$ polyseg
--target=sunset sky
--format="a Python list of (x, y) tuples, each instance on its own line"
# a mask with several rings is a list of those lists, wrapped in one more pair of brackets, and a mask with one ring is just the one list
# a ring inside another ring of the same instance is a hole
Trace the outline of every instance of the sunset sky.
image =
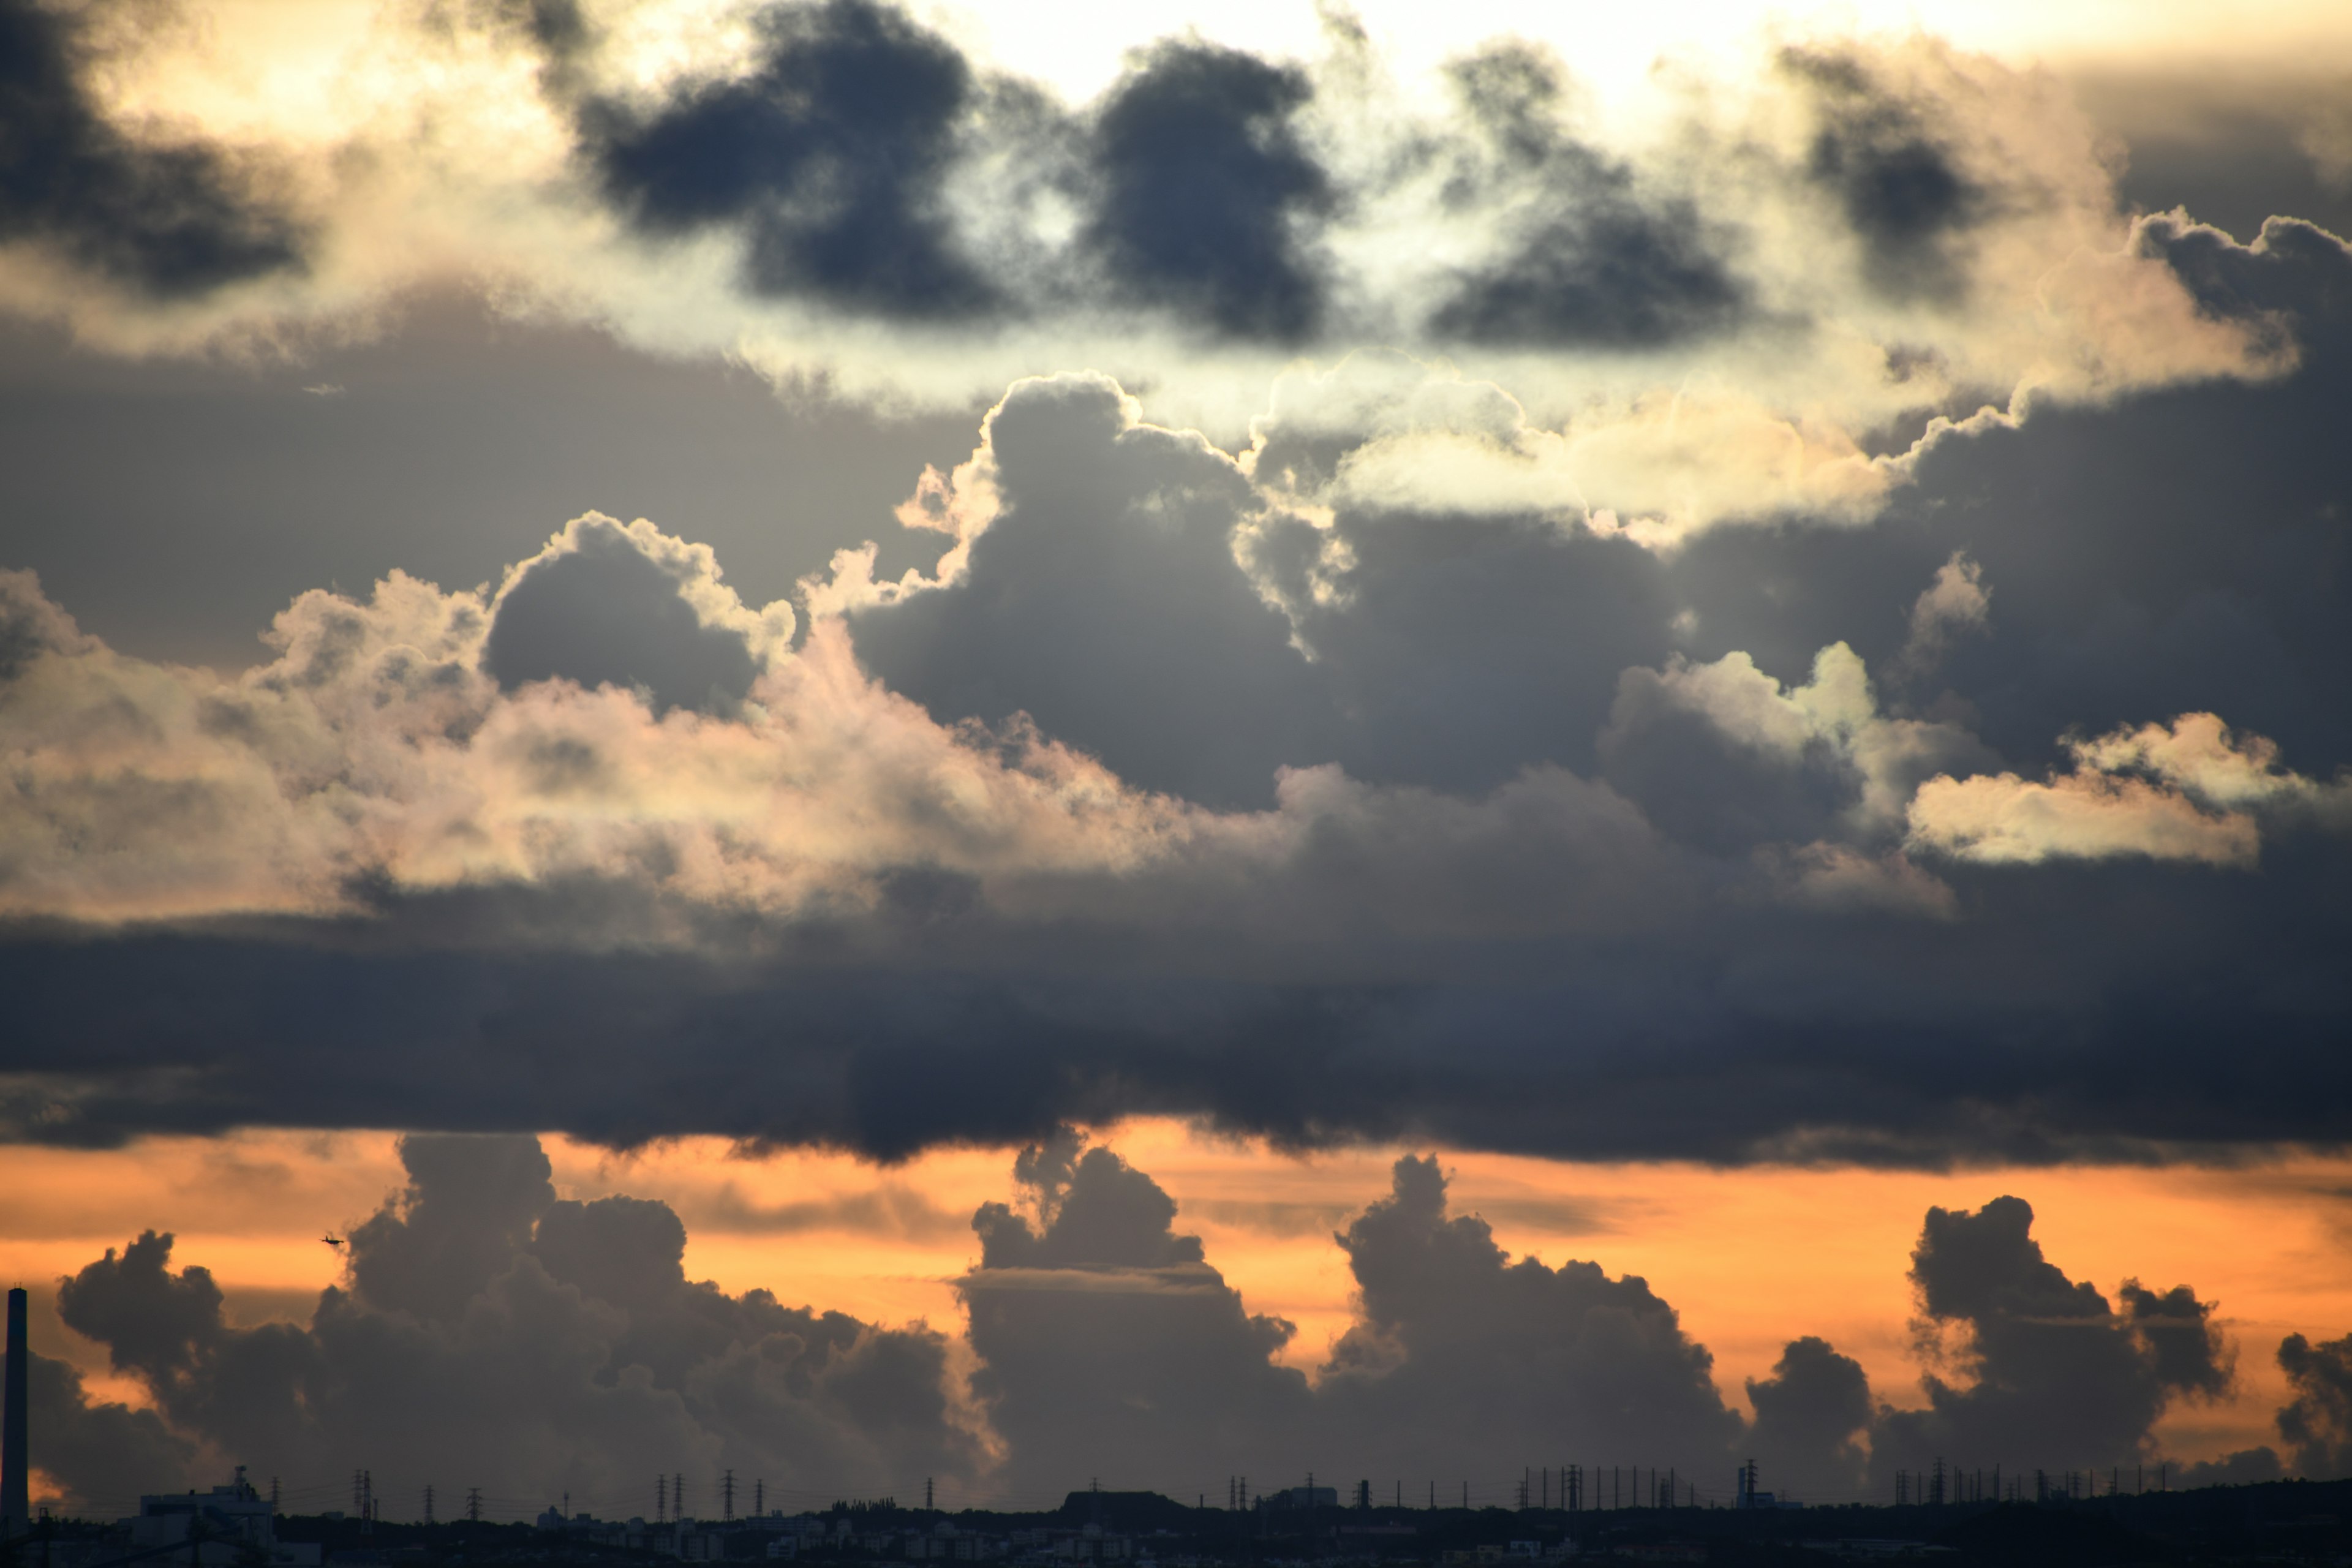
[(1810, 1500), (1877, 1499), (1933, 1461), (2220, 1482), (2352, 1473), (2352, 12), (2339, 5), (896, 5), (850, 0), (0, 0), (0, 1271), (34, 1292), (36, 1492), (93, 1513), (247, 1466), (326, 1509), (369, 1467), (394, 1511), (478, 1484), (501, 1513), (648, 1511), (654, 1474), (756, 1477), (793, 1506), (854, 1495), (1049, 1502), (1091, 1480), (1185, 1496), (1322, 1476), (1503, 1501), (1527, 1466), (1661, 1465), (1724, 1494), (1741, 1459)]

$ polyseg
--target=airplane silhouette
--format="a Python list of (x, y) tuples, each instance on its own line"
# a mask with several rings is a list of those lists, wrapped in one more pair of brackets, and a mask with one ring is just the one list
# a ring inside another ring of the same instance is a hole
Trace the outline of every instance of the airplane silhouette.
[(328, 1234), (320, 1238), (324, 1244), (339, 1250), (346, 1245), (345, 1239)]

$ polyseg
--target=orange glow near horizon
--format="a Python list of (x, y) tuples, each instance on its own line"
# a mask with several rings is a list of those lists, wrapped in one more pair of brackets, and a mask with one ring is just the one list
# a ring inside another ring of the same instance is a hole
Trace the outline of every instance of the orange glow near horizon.
[[(1917, 1403), (1907, 1257), (1927, 1206), (1971, 1207), (2008, 1192), (2034, 1204), (2036, 1237), (2053, 1263), (2111, 1297), (2126, 1277), (2160, 1289), (2187, 1281), (2219, 1310), (2239, 1347), (2240, 1388), (2224, 1405), (2176, 1408), (2159, 1429), (2168, 1452), (2195, 1459), (2274, 1439), (2271, 1416), (2286, 1394), (2273, 1352), (2288, 1331), (2331, 1339), (2352, 1329), (2351, 1160), (2301, 1159), (2241, 1169), (2077, 1167), (1928, 1173), (1589, 1163), (1444, 1151), (1454, 1212), (1481, 1214), (1506, 1249), (1556, 1264), (1574, 1257), (1645, 1278), (1710, 1351), (1726, 1400), (1745, 1409), (1744, 1381), (1767, 1373), (1789, 1338), (1817, 1332), (1862, 1362), (1880, 1399)], [(968, 1220), (979, 1203), (1013, 1196), (1010, 1150), (944, 1149), (887, 1169), (838, 1152), (802, 1151), (744, 1158), (719, 1139), (684, 1140), (622, 1154), (560, 1137), (545, 1139), (559, 1192), (584, 1199), (618, 1193), (667, 1201), (687, 1223), (688, 1274), (734, 1292), (763, 1286), (789, 1303), (961, 1332), (953, 1279), (978, 1257)], [(339, 1258), (318, 1238), (364, 1219), (404, 1184), (393, 1134), (247, 1132), (215, 1140), (155, 1138), (113, 1152), (0, 1148), (0, 1187), (14, 1197), (0, 1230), (0, 1271), (40, 1289), (149, 1227), (175, 1233), (174, 1264), (210, 1268), (237, 1322), (304, 1318), (317, 1290), (341, 1278)], [(1298, 1326), (1285, 1359), (1311, 1373), (1351, 1320), (1351, 1278), (1331, 1234), (1386, 1189), (1396, 1148), (1354, 1148), (1295, 1158), (1161, 1120), (1127, 1122), (1099, 1135), (1176, 1199), (1180, 1219), (1254, 1311), (1278, 1314)], [(137, 1398), (94, 1345), (47, 1345), (82, 1367), (93, 1395)], [(61, 1332), (49, 1316), (36, 1335)]]

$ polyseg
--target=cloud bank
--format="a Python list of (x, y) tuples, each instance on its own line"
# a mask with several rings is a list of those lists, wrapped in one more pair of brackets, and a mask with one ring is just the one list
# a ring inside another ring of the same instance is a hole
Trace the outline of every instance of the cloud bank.
[[(2122, 1283), (2115, 1301), (2043, 1258), (2021, 1199), (1927, 1213), (1911, 1268), (1921, 1316), (1924, 1405), (1882, 1404), (1858, 1364), (1816, 1335), (1791, 1338), (1769, 1376), (1747, 1383), (1752, 1417), (1722, 1397), (1707, 1353), (1648, 1282), (1589, 1261), (1511, 1258), (1478, 1215), (1454, 1213), (1435, 1157), (1401, 1157), (1390, 1184), (1332, 1237), (1356, 1284), (1356, 1318), (1310, 1377), (1275, 1359), (1295, 1329), (1248, 1308), (1149, 1174), (1066, 1130), (1014, 1161), (1013, 1202), (986, 1202), (971, 1219), (981, 1256), (955, 1282), (968, 1318), (968, 1357), (929, 1324), (887, 1329), (685, 1279), (681, 1223), (658, 1201), (557, 1199), (535, 1139), (418, 1135), (401, 1143), (407, 1184), (351, 1233), (346, 1280), (321, 1292), (307, 1321), (231, 1328), (205, 1268), (174, 1264), (173, 1237), (148, 1232), (59, 1283), (59, 1312), (148, 1393), (152, 1409), (89, 1404), (54, 1362), (44, 1469), (68, 1499), (120, 1484), (126, 1459), (163, 1485), (206, 1464), (245, 1463), (299, 1486), (371, 1467), (394, 1499), (431, 1479), (482, 1488), (499, 1513), (535, 1510), (550, 1489), (604, 1512), (642, 1512), (651, 1475), (734, 1473), (792, 1507), (935, 1479), (950, 1500), (1055, 1500), (1090, 1475), (1109, 1488), (1202, 1492), (1216, 1475), (1370, 1477), (1492, 1500), (1527, 1467), (1579, 1465), (1590, 1478), (1651, 1462), (1718, 1499), (1741, 1458), (1756, 1458), (1780, 1491), (1820, 1502), (1892, 1495), (1896, 1469), (2130, 1465), (2163, 1459), (2154, 1426), (2168, 1406), (2228, 1394), (2236, 1347), (2192, 1289)], [(2297, 1394), (2278, 1422), (2301, 1474), (2341, 1472), (2340, 1344), (2282, 1346)], [(2279, 1456), (2266, 1447), (2232, 1458), (2237, 1472), (2279, 1474)]]
[[(2291, 362), (2273, 324), (2214, 316), (2156, 255), (2116, 196), (2111, 154), (2056, 83), (1922, 37), (1754, 38), (1718, 61), (1667, 59), (1647, 109), (1602, 123), (1569, 66), (1540, 45), (1505, 37), (1446, 61), (1389, 58), (1360, 21), (1333, 11), (1313, 58), (1270, 58), (1189, 36), (1145, 43), (1095, 100), (1074, 103), (882, 0), (777, 0), (740, 6), (577, 5), (393, 8), (303, 56), (225, 16), (211, 48), (134, 37), (123, 8), (10, 4), (20, 82), (1, 102), (14, 150), (0, 207), (0, 308), (69, 322), (85, 341), (129, 351), (299, 352), (303, 342), (372, 331), (404, 291), (462, 276), (518, 311), (595, 322), (659, 353), (740, 355), (779, 381), (890, 404), (963, 407), (1023, 374), (1090, 366), (1153, 390), (1164, 417), (1237, 430), (1264, 383), (1300, 353), (1324, 363), (1378, 345), (1453, 361), (1513, 388), (1547, 428), (1600, 447), (1654, 445), (1661, 403), (1717, 390), (1747, 442), (1690, 441), (1679, 453), (1700, 489), (1732, 494), (1781, 466), (1754, 448), (1774, 429), (1830, 452), (2028, 396), (2081, 401), (2211, 377), (2267, 377)], [(256, 109), (243, 81), (289, 68), (342, 90)], [(1712, 521), (1668, 496), (1643, 511), (1672, 529)]]
[[(1367, 476), (1411, 440), (1424, 475), (1532, 437), (1498, 389), (1386, 354), (1284, 383), (1242, 450), (1158, 424), (1100, 374), (1024, 380), (989, 415), (971, 459), (917, 485), (899, 519), (939, 563), (881, 580), (871, 551), (845, 551), (791, 604), (744, 605), (712, 554), (647, 522), (579, 518), (494, 585), (453, 593), (394, 573), (368, 594), (307, 593), (275, 621), (268, 662), (236, 677), (136, 660), (86, 635), (22, 573), (5, 583), (0, 893), (24, 1024), (0, 1050), (12, 1135), (104, 1143), (143, 1129), (333, 1123), (562, 1130), (615, 1143), (688, 1131), (900, 1153), (940, 1141), (1035, 1139), (1063, 1120), (1175, 1111), (1293, 1143), (1370, 1135), (1580, 1155), (1868, 1159), (2145, 1157), (2340, 1137), (2338, 900), (2352, 732), (2325, 692), (2342, 662), (2340, 459), (2296, 423), (2344, 384), (2342, 245), (2287, 223), (2251, 247), (2179, 224), (2146, 231), (2219, 315), (2292, 319), (2304, 365), (2283, 382), (2200, 386), (1945, 432), (1869, 528), (1715, 529), (1667, 548), (1505, 487), (1399, 491)], [(557, 1042), (581, 1072), (539, 1073)], [(2206, 1046), (2249, 1039), (2229, 1068)]]
[[(493, 583), (451, 590), (408, 575), (298, 596), (236, 675), (141, 660), (85, 634), (27, 573), (0, 578), (0, 962), (21, 1016), (0, 1044), (0, 1129), (85, 1144), (252, 1122), (572, 1132), (619, 1145), (682, 1131), (899, 1154), (943, 1141), (1034, 1141), (1066, 1121), (1171, 1111), (1295, 1145), (1370, 1136), (1580, 1155), (1895, 1162), (2200, 1157), (2342, 1138), (2347, 723), (2341, 408), (2352, 389), (2352, 252), (2311, 223), (2275, 217), (2246, 244), (2176, 213), (2126, 215), (2095, 134), (2055, 82), (1926, 40), (1784, 39), (1727, 79), (1689, 77), (1648, 133), (1596, 122), (1560, 61), (1502, 39), (1415, 82), (1339, 16), (1317, 58), (1276, 61), (1192, 38), (1145, 47), (1095, 101), (1070, 104), (900, 10), (841, 0), (705, 16), (556, 5), (389, 15), (342, 110), (222, 110), (203, 48), (122, 35), (110, 9), (16, 9), (5, 300), (117, 350), (288, 352), (449, 270), (668, 353), (736, 353), (796, 386), (914, 402), (1001, 389), (967, 462), (908, 478), (899, 538), (845, 549), (785, 602), (745, 604), (712, 551), (652, 521), (581, 515)], [(61, 193), (149, 192), (148, 163), (198, 148), (179, 189), (215, 229), (286, 240), (167, 287), (146, 261), (170, 214), (73, 208)]]

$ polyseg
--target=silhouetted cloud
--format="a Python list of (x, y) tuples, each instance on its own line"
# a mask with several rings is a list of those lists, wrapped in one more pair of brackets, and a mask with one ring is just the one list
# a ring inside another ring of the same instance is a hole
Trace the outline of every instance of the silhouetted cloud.
[(751, 73), (683, 84), (650, 113), (609, 100), (590, 105), (583, 115), (593, 157), (607, 189), (649, 234), (679, 235), (713, 224), (741, 224), (747, 236), (746, 275), (753, 289), (771, 294), (795, 293), (887, 317), (963, 318), (989, 310), (996, 293), (959, 248), (942, 207), (960, 121), (971, 104), (975, 73), (959, 50), (891, 5), (863, 0), (783, 1), (758, 13), (759, 54)]
[(185, 1452), (184, 1437), (266, 1473), (306, 1474), (368, 1465), (392, 1487), (432, 1479), (425, 1460), (495, 1495), (529, 1496), (551, 1487), (635, 1511), (650, 1475), (733, 1467), (789, 1488), (866, 1487), (908, 1474), (961, 1475), (978, 1460), (976, 1438), (952, 1414), (945, 1339), (926, 1328), (877, 1329), (839, 1314), (783, 1307), (765, 1289), (732, 1296), (683, 1275), (684, 1229), (665, 1205), (624, 1197), (557, 1202), (535, 1139), (412, 1136), (401, 1142), (409, 1185), (350, 1235), (350, 1283), (323, 1291), (309, 1321), (236, 1329), (223, 1321), (220, 1292), (203, 1266), (172, 1268), (173, 1237), (150, 1232), (63, 1282), (58, 1301), (66, 1323), (106, 1345), (114, 1367), (140, 1377), (170, 1428), (101, 1408), (79, 1418), (125, 1428), (152, 1452)]
[(1638, 1276), (1610, 1277), (1597, 1263), (1570, 1260), (1555, 1268), (1531, 1257), (1512, 1259), (1477, 1215), (1448, 1215), (1445, 1180), (1434, 1157), (1404, 1157), (1394, 1166), (1391, 1194), (1372, 1204), (1336, 1238), (1348, 1258), (1360, 1302), (1359, 1322), (1335, 1343), (1318, 1395), (1328, 1444), (1341, 1447), (1360, 1471), (1426, 1475), (1453, 1464), (1484, 1475), (1507, 1471), (1531, 1455), (1559, 1456), (1586, 1463), (1629, 1460), (1679, 1468), (1685, 1477), (1719, 1471), (1741, 1427), (1712, 1384), (1712, 1356), (1684, 1333), (1675, 1311)]
[[(972, 1220), (983, 1247), (980, 1265), (958, 1279), (980, 1367), (972, 1387), (1010, 1450), (1010, 1476), (1018, 1484), (1048, 1489), (1115, 1464), (1123, 1484), (1149, 1486), (1152, 1477), (1204, 1475), (1218, 1468), (1272, 1469), (1295, 1454), (1309, 1396), (1305, 1377), (1272, 1360), (1297, 1331), (1286, 1320), (1246, 1311), (1240, 1296), (1203, 1258), (1199, 1238), (1172, 1231), (1175, 1206), (1156, 1184), (1109, 1152), (1064, 1135), (1023, 1153), (1015, 1169), (1031, 1213), (985, 1204)], [(1105, 1450), (1101, 1435), (1115, 1428), (1125, 1435), (1116, 1452)]]
[(247, 174), (224, 149), (199, 139), (142, 141), (109, 119), (86, 81), (92, 64), (86, 32), (93, 18), (115, 8), (98, 5), (77, 11), (32, 0), (0, 3), (0, 240), (32, 240), (120, 285), (165, 300), (194, 296), (238, 281), (299, 267), (306, 236), (292, 217), (252, 191)]
[(155, 1412), (111, 1401), (90, 1401), (80, 1373), (67, 1363), (35, 1353), (30, 1356), (27, 1417), (37, 1470), (60, 1494), (42, 1501), (67, 1517), (89, 1517), (121, 1501), (126, 1480), (168, 1491), (189, 1479), (197, 1446), (172, 1430)]
[(1859, 1363), (1816, 1335), (1790, 1341), (1767, 1378), (1747, 1380), (1746, 1391), (1756, 1415), (1746, 1443), (1776, 1493), (1805, 1500), (1835, 1500), (1859, 1493), (1870, 1457), (1863, 1443), (1876, 1415), (1867, 1376)]
[(2352, 1473), (2352, 1336), (2315, 1344), (2300, 1333), (2287, 1336), (2277, 1350), (2278, 1363), (2288, 1377), (2294, 1396), (2277, 1415), (2278, 1429), (2298, 1473), (2315, 1479), (2334, 1479)]
[[(1928, 1210), (1915, 1259), (1927, 1409), (1878, 1405), (1860, 1365), (1816, 1335), (1791, 1339), (1768, 1376), (1747, 1380), (1752, 1423), (1724, 1405), (1709, 1355), (1648, 1282), (1587, 1261), (1511, 1257), (1479, 1215), (1454, 1213), (1436, 1156), (1400, 1157), (1388, 1186), (1332, 1237), (1352, 1277), (1352, 1317), (1312, 1383), (1277, 1359), (1297, 1331), (1227, 1283), (1159, 1183), (1108, 1148), (1062, 1127), (1013, 1158), (1013, 1202), (984, 1202), (971, 1218), (981, 1258), (953, 1282), (969, 1320), (969, 1362), (928, 1326), (892, 1331), (685, 1279), (686, 1226), (667, 1205), (628, 1196), (557, 1200), (545, 1155), (531, 1137), (408, 1136), (399, 1145), (408, 1184), (351, 1232), (347, 1282), (320, 1293), (308, 1322), (232, 1328), (205, 1267), (173, 1268), (173, 1237), (148, 1232), (60, 1283), (60, 1315), (150, 1392), (152, 1411), (91, 1404), (61, 1363), (42, 1363), (55, 1473), (70, 1487), (98, 1483), (99, 1444), (166, 1479), (219, 1455), (289, 1475), (366, 1464), (392, 1486), (459, 1473), (502, 1497), (562, 1487), (598, 1509), (635, 1508), (646, 1473), (732, 1468), (793, 1496), (923, 1473), (995, 1495), (1052, 1495), (1091, 1475), (1109, 1489), (1197, 1489), (1211, 1475), (1381, 1477), (1487, 1487), (1538, 1459), (1585, 1468), (1587, 1506), (1611, 1467), (1655, 1465), (1718, 1495), (1736, 1461), (1757, 1458), (1774, 1489), (1815, 1503), (1887, 1494), (1896, 1467), (2159, 1462), (2153, 1423), (2169, 1401), (2225, 1392), (2232, 1347), (2193, 1291), (2120, 1286), (2119, 1309), (2041, 1257), (2021, 1201), (2000, 1197), (1975, 1213)], [(2280, 1418), (2308, 1474), (2341, 1464), (2344, 1346), (2294, 1341), (2281, 1353), (2300, 1397)], [(2276, 1456), (2255, 1448), (2193, 1472), (2218, 1480), (2277, 1473)]]
[(2232, 1386), (2232, 1352), (2212, 1319), (2214, 1303), (2199, 1301), (2187, 1285), (2158, 1293), (2125, 1280), (2116, 1307), (2089, 1282), (2073, 1280), (2046, 1258), (2030, 1234), (2033, 1210), (2021, 1199), (2003, 1195), (1974, 1212), (1929, 1209), (1910, 1270), (1927, 1332), (1959, 1330), (1956, 1365), (1965, 1384), (1931, 1371), (1922, 1381), (1930, 1403), (1925, 1410), (1886, 1410), (1872, 1443), (1872, 1470), (1882, 1480), (1898, 1467), (1919, 1470), (1938, 1457), (1964, 1465), (2044, 1465), (2086, 1461), (2101, 1467), (2137, 1462), (2149, 1454), (2156, 1418), (2175, 1400), (2218, 1399)]

